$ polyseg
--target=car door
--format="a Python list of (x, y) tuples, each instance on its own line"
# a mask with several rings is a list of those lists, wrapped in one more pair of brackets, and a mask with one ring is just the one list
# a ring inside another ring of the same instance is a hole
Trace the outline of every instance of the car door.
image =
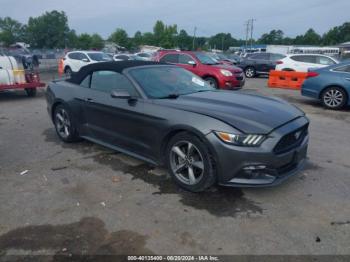
[(350, 92), (350, 65), (344, 65), (346, 66), (341, 66), (335, 69), (333, 69), (333, 71), (338, 73), (338, 76), (340, 76), (342, 80), (343, 85), (347, 90), (349, 94)]
[(159, 62), (161, 62), (171, 64), (176, 64), (174, 65), (178, 64), (179, 58), (179, 54), (171, 53), (167, 53), (169, 54), (166, 54), (160, 58)]
[(192, 73), (199, 74), (197, 66), (198, 66), (198, 64), (193, 57), (187, 54), (179, 54), (178, 58), (178, 62), (177, 65), (192, 72)]
[(76, 72), (80, 70), (81, 66), (80, 57), (80, 53), (78, 52), (72, 52), (74, 53), (70, 53), (66, 56), (68, 56), (69, 60), (67, 64), (71, 69), (74, 72)]
[[(83, 112), (87, 127), (89, 138), (101, 143), (109, 145), (125, 150), (142, 155), (147, 155), (150, 151), (150, 146), (142, 140), (142, 132), (148, 132), (142, 125), (140, 120), (144, 112), (144, 103), (134, 85), (123, 75), (113, 71), (94, 71), (91, 76), (90, 85), (82, 99), (84, 101)], [(112, 91), (127, 91), (134, 99), (119, 98), (115, 98), (111, 96)]]
[(294, 60), (293, 67), (294, 70), (298, 72), (307, 72), (309, 68), (315, 68), (319, 67), (316, 63), (316, 56), (312, 55), (295, 55), (297, 56), (292, 56), (291, 59)]
[(270, 65), (269, 54), (267, 53), (257, 53), (259, 54), (255, 54), (248, 58), (248, 60), (251, 60), (252, 64), (257, 72), (269, 72)]

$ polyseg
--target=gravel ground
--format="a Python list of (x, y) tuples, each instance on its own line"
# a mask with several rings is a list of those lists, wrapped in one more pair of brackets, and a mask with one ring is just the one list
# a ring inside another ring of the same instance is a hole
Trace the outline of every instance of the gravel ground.
[[(5, 254), (44, 254), (48, 255), (67, 254), (254, 254), (306, 254), (350, 254), (350, 118), (349, 109), (337, 112), (325, 110), (315, 101), (301, 97), (298, 91), (267, 89), (266, 78), (248, 80), (243, 92), (256, 92), (270, 96), (274, 95), (285, 99), (303, 109), (311, 121), (310, 131), (311, 135), (308, 162), (303, 172), (278, 187), (262, 189), (239, 189), (215, 187), (205, 193), (195, 194), (183, 191), (175, 186), (162, 168), (155, 168), (141, 161), (88, 142), (65, 144), (59, 141), (47, 114), (44, 92), (40, 91), (36, 98), (28, 98), (21, 92), (0, 93), (0, 257)], [(44, 75), (41, 79), (50, 80), (54, 75)]]

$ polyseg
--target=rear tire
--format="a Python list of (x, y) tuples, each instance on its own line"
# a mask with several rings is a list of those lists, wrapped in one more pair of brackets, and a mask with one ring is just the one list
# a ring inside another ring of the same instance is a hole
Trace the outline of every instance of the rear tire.
[(67, 78), (70, 78), (71, 77), (73, 72), (72, 73), (72, 69), (68, 66), (67, 66), (64, 71), (65, 74)]
[(254, 67), (248, 67), (246, 68), (245, 68), (244, 72), (246, 77), (248, 78), (252, 78), (256, 77), (256, 71)]
[(67, 143), (79, 141), (80, 139), (76, 129), (75, 124), (73, 121), (72, 116), (67, 106), (61, 104), (56, 107), (54, 111), (53, 120), (57, 134), (61, 140)]
[(169, 141), (166, 154), (166, 161), (168, 170), (175, 182), (181, 187), (192, 192), (201, 192), (212, 186), (216, 180), (216, 174), (214, 166), (214, 162), (207, 146), (197, 137), (187, 132), (183, 132), (176, 135)]
[(28, 97), (35, 97), (37, 93), (37, 92), (36, 88), (26, 88), (25, 90)]
[(212, 77), (208, 77), (204, 79), (210, 86), (216, 89), (218, 89), (218, 83), (216, 79)]
[(329, 109), (337, 110), (341, 109), (346, 105), (348, 97), (347, 94), (342, 88), (334, 86), (335, 87), (329, 87), (324, 90), (321, 95), (321, 101), (324, 107), (325, 107)]

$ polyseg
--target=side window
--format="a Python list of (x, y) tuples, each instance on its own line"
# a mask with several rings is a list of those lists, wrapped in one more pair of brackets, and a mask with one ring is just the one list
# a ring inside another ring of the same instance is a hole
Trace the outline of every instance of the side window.
[(69, 56), (68, 57), (71, 59), (75, 60), (79, 60), (79, 53), (71, 53), (67, 55)]
[(297, 56), (299, 55), (295, 56), (292, 56), (291, 59), (299, 62), (310, 63), (314, 63), (315, 65), (316, 61), (316, 57), (314, 56), (308, 55), (300, 56), (302, 55)]
[(316, 62), (317, 64), (326, 65), (332, 65), (336, 63), (331, 59), (327, 57), (319, 56), (316, 58)]
[(178, 63), (183, 64), (187, 64), (191, 61), (195, 62), (193, 61), (195, 60), (191, 57), (187, 55), (181, 54), (179, 55), (179, 59)]
[(255, 54), (251, 56), (250, 55), (250, 59), (263, 60), (268, 60), (269, 58), (269, 54), (263, 53), (258, 53), (260, 54)]
[(125, 55), (120, 55), (115, 57), (118, 59), (125, 60), (129, 60), (129, 57)]
[(340, 72), (350, 73), (350, 65), (346, 65), (348, 66), (344, 66), (333, 69), (333, 71)]
[(179, 57), (179, 55), (177, 54), (167, 54), (161, 58), (160, 61), (161, 62), (170, 63), (174, 63), (172, 64), (178, 63)]
[(85, 59), (89, 60), (89, 59), (86, 55), (82, 53), (78, 53), (79, 55), (79, 60), (81, 60)]
[(85, 88), (89, 88), (90, 86), (91, 75), (90, 74), (80, 83), (80, 87), (81, 86)]
[(130, 95), (134, 96), (138, 96), (138, 92), (137, 91), (131, 82), (123, 75), (113, 71), (96, 71), (92, 74), (91, 83), (91, 89), (94, 89), (103, 92), (110, 93), (114, 90), (121, 91), (126, 91), (130, 93)]
[(277, 61), (282, 59), (286, 57), (286, 56), (279, 54), (271, 54), (270, 56), (270, 60), (273, 61)]

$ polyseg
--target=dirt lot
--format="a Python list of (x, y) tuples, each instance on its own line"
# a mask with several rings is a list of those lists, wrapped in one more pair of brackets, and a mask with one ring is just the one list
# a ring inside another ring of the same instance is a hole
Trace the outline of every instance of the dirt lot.
[[(304, 171), (296, 177), (277, 187), (264, 189), (250, 189), (216, 188), (201, 194), (188, 193), (175, 187), (164, 170), (88, 142), (73, 144), (63, 144), (57, 137), (47, 114), (44, 93), (40, 92), (36, 98), (28, 98), (22, 93), (0, 93), (0, 255), (9, 254), (114, 254), (301, 254), (350, 254), (350, 109), (338, 112), (324, 110), (317, 102), (301, 97), (297, 91), (273, 90), (266, 88), (266, 78), (247, 80), (244, 92), (257, 92), (281, 97), (302, 108), (311, 120), (311, 137), (308, 162)], [(27, 174), (20, 174), (27, 169)], [(50, 74), (44, 78), (51, 79)]]

